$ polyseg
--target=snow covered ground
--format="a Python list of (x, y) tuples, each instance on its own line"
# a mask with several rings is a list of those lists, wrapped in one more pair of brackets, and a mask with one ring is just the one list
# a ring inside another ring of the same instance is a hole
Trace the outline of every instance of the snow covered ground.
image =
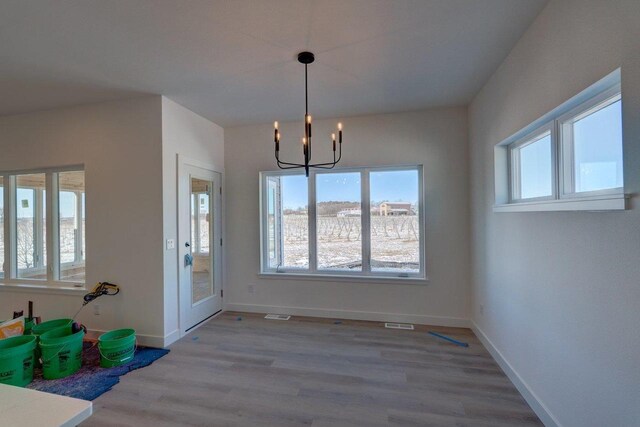
[[(374, 271), (397, 271), (410, 272), (419, 270), (419, 234), (418, 217), (414, 215), (393, 217), (371, 216), (371, 239), (372, 267)], [(318, 239), (317, 246), (319, 268), (330, 269), (359, 270), (361, 266), (362, 253), (361, 222), (359, 217), (327, 217), (318, 217), (317, 230)], [(284, 215), (284, 267), (308, 268), (308, 220), (305, 214)]]

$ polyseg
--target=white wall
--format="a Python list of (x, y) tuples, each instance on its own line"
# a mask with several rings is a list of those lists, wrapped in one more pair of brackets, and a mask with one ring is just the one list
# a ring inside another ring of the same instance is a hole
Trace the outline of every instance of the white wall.
[(164, 240), (171, 239), (176, 240), (176, 250), (164, 250), (164, 324), (165, 346), (179, 337), (178, 270), (183, 265), (178, 260), (178, 245), (185, 242), (177, 242), (177, 158), (178, 154), (190, 159), (212, 166), (216, 171), (224, 173), (224, 132), (221, 127), (168, 99), (163, 96), (162, 101), (162, 177)]
[[(86, 306), (78, 319), (92, 329), (104, 330), (126, 327), (135, 328), (144, 341), (161, 345), (163, 334), (162, 228), (161, 147), (161, 97), (146, 97), (136, 99), (88, 105), (20, 115), (0, 117), (0, 171), (84, 164), (86, 184), (86, 219), (87, 283), (90, 288), (98, 281), (108, 281), (121, 285), (121, 293), (114, 297), (103, 296), (95, 302), (101, 306), (101, 314), (95, 317), (91, 306)], [(9, 317), (14, 309), (26, 309), (28, 300), (35, 301), (35, 314), (47, 319), (72, 316), (81, 305), (83, 293), (63, 294), (59, 291), (19, 291), (0, 287), (0, 318)]]
[[(633, 209), (622, 213), (558, 212), (532, 213), (494, 213), (493, 146), (618, 67), (622, 67), (625, 172), (626, 191), (636, 194), (640, 189), (640, 5), (637, 0), (611, 1), (564, 0), (550, 2), (470, 106), (470, 127), (473, 278), (473, 320), (502, 363), (533, 406), (548, 425), (556, 423), (567, 426), (631, 426), (640, 423), (640, 250), (640, 214), (637, 195), (632, 202)], [(484, 304), (484, 314), (480, 314), (479, 305)]]
[[(227, 173), (227, 278), (226, 308), (260, 312), (271, 311), (320, 316), (403, 321), (434, 324), (466, 325), (468, 317), (469, 283), (467, 114), (465, 108), (444, 108), (417, 112), (346, 118), (342, 120), (345, 126), (342, 167), (423, 163), (426, 182), (426, 237), (427, 271), (431, 281), (426, 285), (363, 283), (259, 278), (259, 171), (276, 170), (273, 149), (273, 128), (271, 124), (225, 129), (225, 161)], [(331, 152), (330, 134), (337, 120), (316, 120), (314, 124), (314, 161), (328, 160)], [(283, 138), (281, 146), (283, 159), (301, 159), (301, 123), (281, 123)], [(252, 284), (254, 292), (249, 291)]]

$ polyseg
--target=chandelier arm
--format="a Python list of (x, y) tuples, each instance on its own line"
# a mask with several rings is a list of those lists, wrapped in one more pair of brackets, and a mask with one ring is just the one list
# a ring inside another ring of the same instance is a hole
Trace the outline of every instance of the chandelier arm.
[[(335, 167), (336, 163), (327, 163), (325, 164), (319, 164), (309, 165), (309, 167), (311, 167), (319, 169), (332, 169)], [(325, 165), (332, 165), (330, 166), (323, 166)]]
[(305, 167), (305, 165), (304, 164), (292, 163), (281, 161), (279, 160), (277, 161), (278, 165), (287, 165), (295, 167)]
[(327, 162), (325, 163), (309, 164), (309, 167), (321, 167), (330, 166), (334, 166), (338, 163), (336, 162)]
[(278, 165), (279, 168), (284, 170), (293, 169), (303, 169), (304, 167), (304, 165), (288, 166), (282, 166)]
[(278, 151), (275, 156), (276, 159), (279, 167), (280, 167), (280, 164), (293, 166), (296, 167), (304, 167), (304, 164), (292, 163), (284, 161), (279, 160), (279, 156)]

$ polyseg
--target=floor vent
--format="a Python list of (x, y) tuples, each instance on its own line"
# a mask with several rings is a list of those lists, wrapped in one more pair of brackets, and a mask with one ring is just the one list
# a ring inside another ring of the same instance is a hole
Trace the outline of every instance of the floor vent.
[(414, 330), (414, 326), (413, 324), (399, 323), (385, 323), (385, 328), (394, 329), (410, 330)]
[(283, 321), (289, 320), (291, 316), (290, 315), (274, 314), (267, 314), (265, 317), (265, 319), (274, 320), (285, 320)]

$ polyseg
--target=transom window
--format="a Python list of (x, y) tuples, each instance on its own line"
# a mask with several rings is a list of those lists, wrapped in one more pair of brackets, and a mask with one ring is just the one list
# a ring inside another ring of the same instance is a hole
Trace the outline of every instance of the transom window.
[(622, 99), (619, 69), (505, 141), (495, 147), (496, 173), (496, 211), (569, 210), (612, 210), (625, 208), (623, 173)]
[(66, 282), (81, 284), (85, 282), (85, 261), (86, 257), (85, 234), (85, 192), (84, 171), (80, 170), (67, 169), (63, 170), (51, 170), (14, 174), (0, 174), (0, 255), (0, 277), (3, 283), (24, 283), (61, 285)]
[(422, 181), (422, 166), (366, 168), (341, 169), (328, 171), (312, 171), (308, 179), (303, 174), (284, 172), (261, 172), (262, 260), (262, 272), (269, 273), (316, 274), (357, 276), (406, 277), (425, 277)]

